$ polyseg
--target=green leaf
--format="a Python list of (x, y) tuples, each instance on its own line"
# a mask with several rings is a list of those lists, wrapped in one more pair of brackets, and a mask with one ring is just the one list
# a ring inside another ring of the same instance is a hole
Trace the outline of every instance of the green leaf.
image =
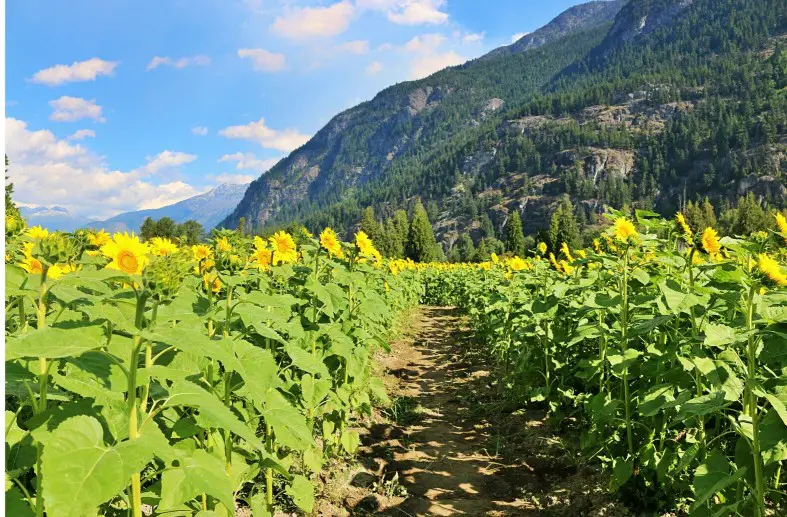
[(691, 508), (692, 511), (696, 510), (711, 497), (736, 481), (745, 474), (746, 468), (741, 468), (730, 476), (730, 466), (726, 457), (717, 450), (714, 450), (699, 467), (695, 470), (693, 487), (695, 494), (695, 501)]
[(195, 407), (199, 409), (200, 416), (217, 428), (229, 430), (259, 449), (265, 448), (262, 443), (252, 430), (243, 423), (216, 397), (196, 384), (185, 380), (177, 380), (173, 385), (164, 403), (164, 407)]
[(314, 356), (309, 352), (293, 344), (288, 344), (285, 348), (286, 353), (290, 358), (294, 366), (303, 371), (309, 373), (323, 377), (331, 377), (327, 367), (319, 356)]
[(243, 340), (233, 342), (235, 353), (237, 357), (236, 367), (238, 373), (244, 378), (244, 386), (237, 391), (242, 396), (246, 396), (261, 405), (266, 398), (268, 393), (280, 385), (280, 380), (278, 374), (278, 366), (271, 352), (255, 346)]
[(201, 449), (180, 453), (175, 466), (169, 467), (161, 475), (162, 493), (159, 509), (164, 510), (173, 509), (180, 505), (193, 499), (203, 492), (217, 499), (227, 508), (234, 508), (233, 488), (231, 480), (222, 461)]
[(291, 484), (286, 489), (286, 493), (292, 497), (294, 503), (302, 510), (307, 513), (311, 513), (314, 503), (314, 489), (312, 484), (306, 477), (299, 475), (294, 476)]
[(360, 438), (358, 432), (350, 430), (345, 430), (342, 434), (340, 438), (340, 442), (343, 448), (346, 452), (350, 454), (354, 454), (357, 450), (360, 443)]
[(610, 481), (610, 490), (614, 491), (618, 490), (630, 479), (633, 474), (634, 467), (632, 459), (615, 459), (613, 462), (613, 469)]
[(705, 346), (723, 348), (733, 344), (739, 340), (734, 329), (725, 325), (709, 323), (705, 329), (705, 337), (704, 342)]
[(718, 391), (716, 392), (693, 398), (682, 404), (677, 417), (679, 419), (684, 418), (689, 415), (705, 415), (720, 411), (727, 403), (722, 392)]
[(129, 484), (132, 473), (140, 471), (153, 457), (153, 448), (147, 440), (124, 441), (114, 447), (104, 444), (102, 426), (95, 418), (87, 416), (75, 416), (65, 421), (53, 431), (45, 446), (42, 461), (42, 472), (44, 477), (43, 492), (47, 513), (50, 517), (80, 517), (96, 514), (97, 507), (112, 498)]
[(761, 451), (763, 461), (765, 465), (780, 461), (787, 460), (787, 427), (775, 409), (771, 409), (762, 419), (759, 425), (759, 431)]
[(277, 389), (269, 392), (266, 398), (262, 415), (266, 422), (272, 426), (278, 443), (298, 451), (303, 451), (314, 445), (314, 439), (304, 417)]
[(266, 498), (264, 493), (258, 493), (252, 497), (250, 501), (250, 505), (252, 512), (253, 517), (271, 517), (272, 514), (268, 511)]
[(18, 337), (9, 336), (6, 340), (6, 361), (21, 358), (51, 358), (76, 357), (88, 351), (103, 347), (106, 343), (106, 335), (104, 326), (100, 324), (89, 324), (80, 326), (56, 327), (46, 327), (42, 329), (30, 331)]
[(5, 492), (5, 516), (22, 517), (33, 517), (35, 513), (26, 499), (18, 487), (14, 486)]

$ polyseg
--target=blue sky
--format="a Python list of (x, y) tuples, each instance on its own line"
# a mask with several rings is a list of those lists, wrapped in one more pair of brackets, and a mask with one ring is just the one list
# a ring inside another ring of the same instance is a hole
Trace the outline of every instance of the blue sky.
[(390, 84), (421, 77), (510, 43), (514, 35), (535, 30), (578, 1), (504, 0), (111, 0), (8, 0), (6, 7), (6, 144), (18, 201), (30, 205), (59, 205), (85, 217), (103, 218), (122, 211), (162, 206), (207, 190), (222, 182), (246, 182), (260, 175), (277, 160), (302, 143), (340, 111), (369, 98)]

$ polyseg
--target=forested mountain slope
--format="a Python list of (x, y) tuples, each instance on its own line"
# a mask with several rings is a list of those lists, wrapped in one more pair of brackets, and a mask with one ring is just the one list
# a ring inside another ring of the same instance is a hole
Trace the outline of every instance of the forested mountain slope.
[(418, 81), (398, 84), (381, 92), (374, 99), (340, 114), (308, 142), (251, 185), (240, 204), (224, 224), (233, 227), (242, 216), (256, 229), (300, 221), (311, 227), (332, 226), (344, 229), (358, 222), (362, 208), (374, 205), (379, 216), (407, 206), (411, 197), (422, 196), (445, 247), (451, 246), (461, 232), (476, 230), (487, 215), (499, 233), (512, 209), (520, 211), (527, 233), (544, 227), (559, 196), (567, 192), (578, 207), (580, 221), (589, 221), (607, 205), (617, 207), (632, 203), (671, 214), (683, 202), (708, 194), (717, 206), (732, 205), (743, 193), (754, 192), (762, 201), (780, 206), (785, 203), (787, 163), (787, 55), (784, 50), (787, 27), (787, 2), (776, 0), (631, 0), (607, 23), (591, 8), (595, 23), (572, 23), (578, 28), (550, 42), (518, 52), (498, 52)]

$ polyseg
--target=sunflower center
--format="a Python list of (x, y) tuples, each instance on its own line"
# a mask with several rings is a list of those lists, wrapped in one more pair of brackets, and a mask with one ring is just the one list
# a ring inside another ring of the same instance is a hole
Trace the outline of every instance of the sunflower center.
[(117, 257), (117, 262), (121, 270), (127, 273), (133, 274), (137, 272), (139, 264), (137, 258), (131, 251), (125, 250), (121, 250)]

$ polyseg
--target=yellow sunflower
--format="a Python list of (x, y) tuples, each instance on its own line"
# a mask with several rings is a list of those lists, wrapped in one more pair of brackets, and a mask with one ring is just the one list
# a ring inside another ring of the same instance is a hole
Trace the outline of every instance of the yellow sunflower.
[(140, 274), (149, 260), (148, 255), (150, 251), (149, 246), (141, 242), (138, 237), (133, 234), (123, 233), (117, 233), (114, 234), (112, 239), (101, 247), (101, 251), (103, 255), (111, 259), (111, 261), (106, 267), (112, 269), (120, 270), (128, 274)]
[(491, 261), (494, 265), (495, 264), (499, 263), (500, 260), (497, 254), (496, 253), (492, 253), (491, 256)]
[(693, 233), (690, 227), (686, 221), (684, 216), (680, 211), (676, 215), (676, 222), (680, 230), (683, 234), (683, 238), (687, 243), (691, 244), (693, 240)]
[(614, 234), (616, 238), (621, 241), (627, 241), (631, 237), (636, 237), (638, 234), (633, 223), (627, 218), (620, 217), (615, 220), (614, 225)]
[(195, 259), (199, 261), (212, 258), (214, 254), (212, 249), (208, 246), (204, 245), (192, 245), (191, 250), (193, 255)]
[(210, 289), (213, 293), (217, 293), (220, 291), (222, 284), (218, 276), (215, 276), (211, 282), (210, 273), (205, 273), (203, 276), (203, 284), (206, 289)]
[(780, 213), (775, 214), (776, 223), (780, 233), (787, 239), (787, 218)]
[(343, 258), (343, 251), (337, 235), (334, 230), (329, 227), (324, 229), (320, 236), (320, 245), (324, 248), (332, 255), (339, 258)]
[(508, 265), (511, 270), (515, 271), (519, 271), (523, 270), (527, 268), (527, 264), (522, 258), (518, 257), (514, 257), (508, 261)]
[(232, 250), (232, 246), (227, 237), (222, 237), (217, 240), (216, 246), (217, 244), (217, 249), (221, 252), (228, 252)]
[(266, 248), (255, 248), (254, 252), (252, 253), (251, 258), (252, 262), (255, 263), (257, 268), (261, 270), (265, 270), (270, 266), (272, 257), (272, 251)]
[(111, 237), (105, 230), (101, 229), (100, 231), (93, 233), (88, 234), (88, 241), (90, 245), (98, 247), (102, 246), (111, 240)]
[(573, 258), (570, 252), (570, 250), (567, 244), (568, 243), (563, 242), (561, 245), (561, 251), (569, 262), (573, 262)]
[(273, 259), (276, 264), (285, 263), (293, 263), (297, 261), (297, 250), (296, 245), (292, 237), (289, 233), (283, 231), (279, 231), (269, 238), (269, 242), (273, 252)]
[(713, 228), (709, 227), (703, 231), (701, 242), (702, 240), (702, 246), (705, 251), (712, 256), (717, 255), (721, 250), (721, 245), (719, 241), (718, 234)]
[(72, 264), (58, 264), (50, 267), (48, 271), (48, 277), (54, 280), (59, 278), (69, 273), (77, 271), (77, 267)]
[(40, 225), (31, 227), (26, 230), (26, 235), (31, 238), (36, 240), (40, 240), (45, 238), (49, 235), (49, 231), (41, 226)]
[(23, 261), (19, 263), (20, 267), (28, 273), (32, 274), (39, 275), (43, 272), (43, 266), (41, 262), (37, 259), (33, 257), (28, 255)]
[(359, 231), (355, 236), (355, 243), (361, 254), (368, 256), (372, 256), (375, 249), (372, 241), (365, 232)]
[(571, 275), (574, 271), (574, 267), (570, 265), (567, 261), (563, 260), (561, 260), (560, 264), (562, 269), (566, 275)]
[(548, 248), (545, 242), (540, 242), (537, 247), (538, 250), (542, 255), (545, 254)]
[(760, 254), (758, 258), (758, 267), (761, 273), (762, 273), (770, 280), (779, 286), (787, 286), (787, 276), (782, 271), (778, 262), (766, 254)]
[(159, 256), (168, 256), (177, 252), (178, 248), (176, 244), (169, 239), (165, 238), (157, 237), (153, 237), (150, 241), (150, 245), (152, 248), (152, 254)]

